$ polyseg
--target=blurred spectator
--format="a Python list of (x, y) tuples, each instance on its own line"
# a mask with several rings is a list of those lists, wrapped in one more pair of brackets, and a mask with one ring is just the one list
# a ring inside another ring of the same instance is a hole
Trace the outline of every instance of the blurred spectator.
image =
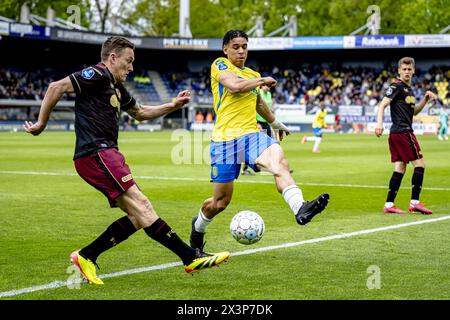
[(206, 122), (210, 123), (214, 121), (214, 120), (213, 116), (211, 112), (207, 112), (206, 118)]
[(204, 114), (201, 112), (199, 110), (196, 114), (195, 119), (196, 122), (201, 123), (205, 120)]

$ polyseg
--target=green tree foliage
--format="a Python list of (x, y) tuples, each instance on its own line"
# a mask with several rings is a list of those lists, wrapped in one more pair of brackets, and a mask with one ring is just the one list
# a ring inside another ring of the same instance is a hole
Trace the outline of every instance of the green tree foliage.
[(178, 32), (179, 22), (179, 0), (167, 0), (163, 1), (157, 0), (139, 0), (136, 5), (136, 9), (124, 18), (123, 22), (132, 25), (145, 35), (156, 36), (170, 36)]
[(314, 1), (308, 0), (304, 0), (302, 6), (302, 12), (299, 18), (299, 34), (304, 35), (344, 35), (349, 34), (365, 24), (370, 14), (366, 12), (369, 5), (377, 5), (380, 9), (381, 17), (380, 34), (406, 34), (437, 33), (450, 24), (450, 0), (404, 0), (400, 1), (382, 0), (334, 0), (328, 1), (318, 0)]
[[(211, 37), (220, 38), (228, 29), (241, 29), (248, 32), (255, 24), (258, 16), (263, 16), (265, 35), (286, 24), (293, 15), (297, 17), (298, 35), (303, 36), (338, 35), (347, 35), (364, 25), (370, 14), (366, 12), (369, 5), (378, 5), (381, 11), (381, 24), (380, 34), (403, 34), (436, 33), (450, 24), (450, 0), (404, 0), (400, 1), (384, 0), (190, 0), (190, 27), (194, 37)], [(80, 6), (82, 14), (82, 26), (89, 26), (95, 17), (93, 7), (100, 15), (100, 29), (105, 30), (105, 21), (109, 19), (114, 8), (121, 13), (121, 22), (137, 28), (143, 35), (162, 36), (172, 36), (178, 33), (179, 23), (179, 0), (138, 0), (126, 1), (128, 9), (118, 10), (114, 6), (122, 6), (123, 2), (112, 0), (4, 0), (0, 2), (0, 15), (18, 20), (21, 6), (24, 2), (28, 3), (33, 12), (44, 17), (50, 4), (59, 18), (68, 18), (67, 7), (74, 4)]]

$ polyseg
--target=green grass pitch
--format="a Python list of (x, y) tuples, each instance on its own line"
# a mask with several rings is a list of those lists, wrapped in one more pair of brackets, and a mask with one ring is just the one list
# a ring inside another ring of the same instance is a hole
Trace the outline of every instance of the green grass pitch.
[[(390, 162), (386, 136), (324, 134), (320, 155), (311, 153), (312, 143), (301, 145), (301, 134), (291, 134), (282, 144), (296, 181), (302, 189), (306, 199), (311, 199), (323, 192), (329, 192), (331, 200), (327, 209), (306, 226), (297, 225), (292, 213), (276, 190), (270, 175), (241, 176), (235, 184), (233, 200), (227, 210), (219, 215), (209, 227), (206, 237), (208, 252), (228, 250), (235, 254), (226, 264), (192, 275), (185, 274), (181, 265), (131, 274), (129, 270), (178, 262), (177, 257), (140, 231), (123, 243), (103, 254), (98, 261), (101, 275), (124, 271), (124, 274), (105, 278), (105, 286), (90, 286), (86, 284), (71, 289), (64, 285), (48, 288), (49, 283), (68, 280), (69, 253), (89, 243), (113, 221), (122, 216), (120, 209), (109, 209), (106, 198), (76, 175), (72, 160), (75, 136), (72, 132), (44, 133), (37, 138), (23, 133), (0, 133), (0, 268), (0, 299), (148, 299), (155, 300), (214, 299), (289, 300), (312, 299), (450, 299), (450, 283), (448, 243), (450, 236), (450, 221), (444, 218), (450, 215), (450, 143), (438, 141), (435, 136), (418, 136), (427, 165), (421, 199), (435, 212), (431, 215), (386, 215), (381, 212), (393, 167)], [(170, 153), (180, 143), (171, 138), (172, 132), (121, 132), (119, 140), (120, 149), (124, 154), (139, 186), (151, 201), (157, 212), (184, 239), (188, 241), (191, 217), (196, 214), (203, 201), (212, 194), (208, 164), (173, 164)], [(251, 246), (244, 246), (233, 240), (229, 232), (229, 223), (233, 215), (240, 210), (257, 211), (265, 221), (266, 231), (261, 241)], [(412, 167), (408, 166), (396, 203), (401, 209), (406, 209), (410, 196)], [(406, 224), (402, 227), (361, 234), (348, 233)], [(335, 235), (348, 235), (341, 238), (331, 238), (321, 241), (301, 242)], [(445, 219), (422, 224), (408, 224), (437, 218)], [(252, 253), (249, 249), (271, 249)], [(19, 290), (32, 287), (28, 294)], [(284, 247), (287, 243), (300, 243), (294, 246)], [(200, 150), (192, 144), (191, 151)], [(206, 139), (202, 145), (208, 149)]]

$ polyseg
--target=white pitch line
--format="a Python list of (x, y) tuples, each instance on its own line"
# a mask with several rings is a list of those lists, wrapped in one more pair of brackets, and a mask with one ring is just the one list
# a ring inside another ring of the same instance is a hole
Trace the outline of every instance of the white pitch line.
[[(209, 182), (209, 179), (203, 178), (177, 177), (148, 176), (139, 176), (133, 175), (134, 179), (153, 180), (183, 181)], [(373, 185), (342, 184), (312, 183), (305, 183), (299, 182), (298, 185), (309, 186), (318, 186), (335, 187), (358, 188), (368, 188), (387, 189), (387, 186)], [(77, 176), (77, 174), (73, 173), (43, 172), (25, 171), (0, 171), (0, 174), (34, 175), (61, 176)], [(271, 184), (274, 184), (273, 180), (239, 180), (239, 179), (235, 182), (242, 183)], [(450, 188), (442, 187), (423, 187), (422, 190), (443, 191), (450, 191)], [(407, 186), (405, 186), (400, 189), (411, 189)]]
[[(423, 220), (400, 224), (377, 228), (372, 229), (368, 229), (347, 233), (338, 234), (319, 238), (305, 240), (296, 242), (264, 247), (255, 249), (251, 249), (238, 252), (231, 253), (231, 256), (235, 256), (244, 255), (267, 251), (292, 247), (306, 244), (315, 243), (338, 239), (349, 238), (349, 237), (390, 230), (417, 225), (441, 221), (450, 219), (450, 215), (437, 218)], [(74, 284), (62, 281), (55, 281), (48, 284), (9, 291), (0, 292), (0, 298), (10, 297), (32, 292), (44, 290), (54, 289)], [(169, 268), (182, 265), (182, 262), (174, 262), (154, 266), (130, 269), (108, 274), (99, 275), (100, 278), (110, 278), (158, 270)]]

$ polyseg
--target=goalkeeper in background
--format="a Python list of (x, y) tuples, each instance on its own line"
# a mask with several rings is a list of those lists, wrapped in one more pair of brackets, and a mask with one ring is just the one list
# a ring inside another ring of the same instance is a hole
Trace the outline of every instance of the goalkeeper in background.
[(448, 118), (449, 118), (448, 114), (442, 105), (439, 116), (439, 122), (438, 139), (441, 140), (448, 140), (448, 135), (447, 137), (448, 129)]

